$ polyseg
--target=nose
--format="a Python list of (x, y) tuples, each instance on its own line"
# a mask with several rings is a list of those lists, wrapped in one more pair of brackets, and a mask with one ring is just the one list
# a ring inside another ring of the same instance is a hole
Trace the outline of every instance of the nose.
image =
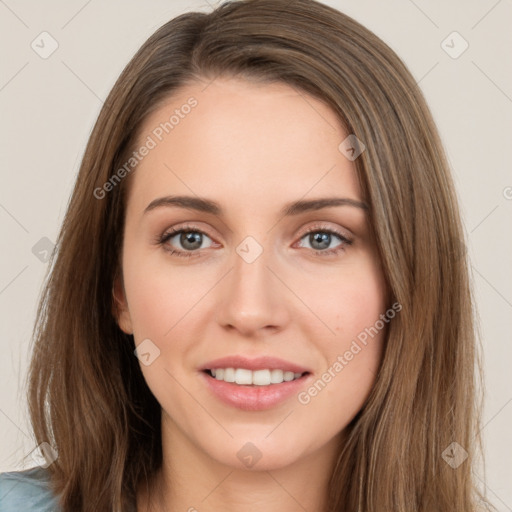
[(270, 252), (265, 249), (254, 261), (246, 259), (235, 251), (233, 255), (233, 268), (225, 278), (219, 291), (221, 295), (217, 310), (217, 321), (225, 329), (235, 330), (245, 336), (260, 336), (282, 330), (289, 321), (291, 301), (290, 293), (279, 278), (271, 257)]

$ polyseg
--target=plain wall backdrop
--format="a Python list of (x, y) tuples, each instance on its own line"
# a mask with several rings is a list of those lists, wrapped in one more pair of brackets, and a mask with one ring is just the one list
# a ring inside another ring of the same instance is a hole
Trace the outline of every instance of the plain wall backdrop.
[[(0, 0), (0, 37), (2, 56), (0, 67), (1, 155), (0, 224), (2, 235), (0, 282), (0, 471), (16, 470), (35, 465), (27, 456), (35, 447), (28, 420), (25, 381), (31, 349), (31, 334), (39, 295), (47, 268), (46, 257), (56, 239), (90, 131), (103, 102), (120, 72), (143, 42), (160, 26), (178, 14), (193, 10), (208, 12), (219, 2), (201, 0), (145, 1), (51, 0), (47, 2)], [(356, 19), (383, 39), (406, 63), (425, 95), (443, 139), (452, 168), (464, 220), (482, 340), (485, 376), (483, 434), (485, 443), (486, 473), (478, 468), (477, 477), (486, 480), (487, 494), (498, 510), (512, 512), (512, 381), (510, 364), (512, 360), (512, 170), (512, 68), (510, 58), (512, 43), (512, 4), (510, 0), (434, 0), (358, 0), (327, 0), (323, 1)]]

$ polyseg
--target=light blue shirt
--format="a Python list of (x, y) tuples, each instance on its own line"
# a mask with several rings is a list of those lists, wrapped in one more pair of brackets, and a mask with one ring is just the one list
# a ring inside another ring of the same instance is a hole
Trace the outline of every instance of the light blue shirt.
[(49, 486), (49, 475), (47, 470), (39, 466), (26, 470), (0, 473), (0, 512), (62, 512)]

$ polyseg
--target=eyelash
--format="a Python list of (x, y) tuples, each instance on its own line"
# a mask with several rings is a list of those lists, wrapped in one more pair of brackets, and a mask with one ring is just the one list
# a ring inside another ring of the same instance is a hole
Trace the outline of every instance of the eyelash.
[[(190, 225), (186, 225), (176, 229), (172, 228), (157, 237), (156, 242), (157, 244), (162, 246), (170, 255), (175, 256), (188, 258), (198, 256), (198, 251), (182, 251), (168, 248), (167, 242), (176, 235), (185, 232), (190, 232), (199, 233), (207, 236), (210, 238), (208, 234), (194, 226)], [(320, 250), (311, 249), (316, 256), (324, 257), (328, 255), (335, 255), (346, 250), (346, 246), (352, 245), (353, 241), (349, 239), (340, 232), (333, 229), (322, 226), (314, 226), (305, 231), (300, 238), (301, 240), (310, 233), (326, 233), (337, 236), (343, 244), (334, 249)]]

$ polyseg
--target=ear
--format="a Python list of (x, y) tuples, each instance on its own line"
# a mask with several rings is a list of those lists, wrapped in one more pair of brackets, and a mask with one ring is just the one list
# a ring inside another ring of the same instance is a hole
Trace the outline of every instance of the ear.
[(132, 323), (125, 292), (122, 277), (116, 274), (113, 285), (112, 292), (113, 301), (112, 304), (112, 313), (122, 331), (127, 334), (133, 334), (133, 330)]

